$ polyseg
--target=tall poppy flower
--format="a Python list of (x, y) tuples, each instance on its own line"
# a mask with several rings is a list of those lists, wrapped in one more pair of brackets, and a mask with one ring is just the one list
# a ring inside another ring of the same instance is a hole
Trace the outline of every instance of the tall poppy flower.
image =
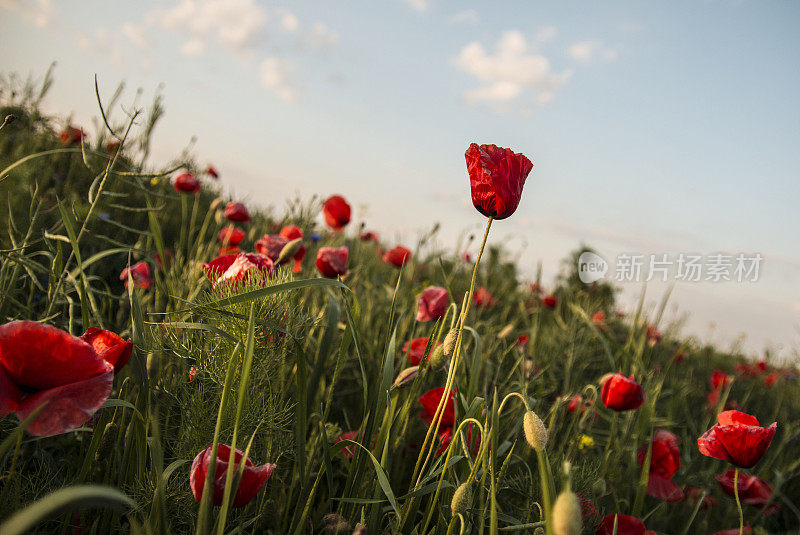
[[(258, 467), (247, 457), (244, 461), (244, 470), (233, 500), (233, 507), (238, 508), (246, 505), (253, 500), (266, 483), (276, 467), (275, 463), (267, 463)], [(210, 446), (196, 455), (190, 470), (190, 487), (198, 504), (201, 500), (211, 462), (212, 446)], [(213, 505), (218, 506), (222, 505), (231, 451), (230, 445), (218, 444), (213, 481)], [(234, 470), (237, 470), (245, 454), (237, 448), (234, 453)]]
[(498, 220), (507, 218), (513, 214), (518, 206), (526, 179), (532, 168), (532, 162), (524, 155), (515, 153), (511, 150), (493, 145), (479, 145), (472, 142), (465, 154), (467, 168), (470, 178), (471, 193), (473, 205), (481, 214)]
[[(289, 225), (283, 227), (280, 232), (280, 236), (290, 241), (303, 238), (304, 236), (303, 232), (297, 225)], [(301, 245), (297, 251), (293, 256), (294, 263), (293, 272), (298, 274), (302, 269), (302, 261), (304, 258), (306, 253), (306, 249), (305, 245)]]
[(11, 322), (0, 326), (0, 418), (14, 411), (21, 422), (28, 417), (43, 404), (48, 404), (28, 426), (27, 431), (37, 436), (51, 436), (66, 433), (83, 425), (103, 404), (111, 393), (114, 373), (125, 365), (130, 357), (132, 344), (113, 333), (91, 327), (82, 337), (77, 337), (50, 325), (24, 320)]
[(288, 243), (288, 239), (276, 234), (265, 234), (260, 240), (256, 241), (255, 246), (256, 251), (263, 255), (268, 256), (273, 262), (277, 262), (281, 252)]
[(637, 409), (645, 402), (645, 395), (642, 387), (634, 381), (632, 374), (629, 378), (619, 373), (615, 373), (603, 383), (601, 397), (604, 405), (608, 408), (617, 411), (625, 411)]
[(229, 281), (234, 287), (244, 280), (257, 273), (265, 280), (271, 278), (275, 270), (272, 260), (268, 257), (260, 254), (248, 253), (239, 253), (237, 254), (229, 254), (220, 256), (208, 263), (202, 264), (202, 268), (213, 287), (223, 281)]
[[(769, 502), (774, 492), (772, 486), (757, 476), (752, 476), (739, 472), (737, 483), (739, 498), (742, 503), (763, 509)], [(730, 469), (725, 472), (715, 477), (724, 493), (734, 498), (734, 470)], [(779, 509), (778, 504), (772, 504), (765, 510), (765, 514), (771, 514)]]
[(719, 422), (701, 436), (698, 440), (698, 447), (701, 454), (714, 458), (727, 461), (740, 468), (749, 468), (758, 463), (770, 445), (778, 425), (774, 423), (767, 427), (760, 427), (757, 418), (734, 409), (720, 413), (717, 418)]
[(201, 190), (201, 186), (200, 182), (192, 172), (185, 172), (176, 176), (173, 181), (173, 186), (176, 191), (182, 193), (197, 193)]
[[(437, 387), (427, 392), (420, 397), (418, 401), (423, 408), (423, 412), (419, 415), (429, 426), (432, 423), (438, 406), (442, 398), (445, 394), (445, 387)], [(451, 428), (455, 423), (455, 406), (454, 401), (455, 389), (451, 389), (450, 394), (445, 404), (440, 424), (440, 432), (442, 428)]]
[(225, 218), (229, 221), (232, 222), (246, 223), (250, 221), (249, 213), (245, 205), (239, 202), (229, 202), (226, 206), (224, 213)]
[(425, 322), (435, 320), (444, 316), (447, 310), (449, 303), (449, 295), (447, 289), (440, 287), (432, 286), (425, 289), (420, 296), (418, 302), (418, 309), (416, 317), (417, 321)]
[(145, 289), (151, 288), (153, 283), (151, 276), (151, 271), (149, 265), (145, 261), (140, 261), (133, 265), (122, 270), (120, 274), (120, 278), (124, 283), (126, 289), (128, 286), (129, 275), (135, 286)]
[(383, 256), (384, 261), (396, 267), (402, 267), (405, 262), (411, 257), (411, 251), (403, 246), (397, 246), (385, 252)]
[(346, 273), (349, 251), (347, 247), (334, 248), (330, 247), (321, 247), (318, 252), (315, 264), (317, 268), (324, 277), (329, 278), (335, 278), (338, 276), (342, 276)]
[(473, 301), (477, 307), (485, 307), (487, 308), (493, 306), (496, 302), (496, 300), (492, 294), (484, 287), (480, 287), (473, 293)]
[(232, 246), (238, 246), (243, 240), (245, 236), (244, 231), (235, 227), (226, 227), (221, 230), (218, 235), (218, 241), (224, 244)]
[[(403, 347), (403, 352), (407, 354), (407, 358), (412, 365), (419, 365), (425, 353), (425, 350), (430, 339), (426, 337), (419, 337), (406, 342)], [(437, 345), (441, 345), (440, 341)]]
[(334, 195), (323, 201), (323, 213), (326, 224), (331, 228), (338, 231), (342, 230), (350, 221), (351, 217), (351, 207), (343, 197), (339, 195)]
[(643, 522), (639, 519), (635, 517), (626, 515), (613, 514), (611, 515), (606, 515), (602, 520), (596, 532), (596, 535), (611, 535), (615, 533), (618, 535), (645, 535), (647, 531)]
[[(655, 434), (652, 441), (652, 448), (649, 472), (665, 478), (672, 478), (681, 467), (680, 452), (678, 445), (680, 441), (678, 437), (672, 433), (662, 429), (658, 429)], [(646, 458), (648, 448), (648, 444), (644, 444), (637, 452), (637, 459), (640, 465), (643, 466)]]

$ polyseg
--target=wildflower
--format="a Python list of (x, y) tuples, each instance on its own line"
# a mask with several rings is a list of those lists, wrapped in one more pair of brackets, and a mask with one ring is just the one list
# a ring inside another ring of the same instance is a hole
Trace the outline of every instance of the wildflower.
[(774, 423), (767, 427), (760, 427), (756, 418), (752, 416), (736, 410), (724, 411), (718, 415), (718, 423), (701, 436), (698, 440), (699, 451), (704, 455), (726, 461), (740, 468), (749, 468), (758, 463), (770, 445), (778, 424)]
[(449, 295), (447, 290), (441, 287), (431, 286), (423, 291), (418, 300), (418, 309), (416, 317), (417, 321), (425, 322), (435, 320), (444, 316), (449, 304)]
[(544, 452), (548, 441), (548, 431), (541, 419), (534, 411), (529, 410), (525, 412), (523, 420), (523, 429), (526, 440), (532, 449), (538, 452)]
[(245, 236), (244, 231), (235, 227), (226, 227), (221, 230), (218, 235), (218, 241), (224, 244), (232, 246), (238, 246), (243, 240)]
[(341, 195), (334, 195), (323, 201), (323, 214), (327, 225), (331, 228), (337, 231), (341, 231), (350, 221), (351, 217), (351, 207)]
[(334, 278), (345, 275), (349, 251), (347, 247), (334, 248), (330, 247), (323, 247), (319, 249), (315, 265), (323, 276), (329, 278)]
[(670, 503), (674, 503), (683, 500), (684, 496), (682, 489), (669, 478), (661, 476), (655, 473), (651, 472), (648, 477), (648, 481), (646, 490), (647, 494), (660, 500)]
[(640, 407), (645, 401), (645, 395), (642, 387), (633, 380), (633, 374), (629, 378), (617, 372), (607, 379), (603, 384), (601, 394), (601, 398), (604, 405), (608, 408), (617, 411), (623, 411), (634, 410)]
[(247, 207), (243, 204), (239, 202), (229, 202), (225, 208), (225, 218), (232, 223), (250, 223), (250, 214), (247, 210)]
[[(283, 226), (280, 232), (280, 236), (290, 241), (304, 238), (303, 231), (298, 226), (294, 225)], [(294, 263), (293, 272), (298, 274), (302, 269), (302, 260), (304, 259), (306, 252), (306, 246), (301, 244), (293, 256)]]
[[(406, 342), (403, 347), (403, 352), (407, 354), (407, 358), (412, 365), (419, 365), (425, 353), (425, 350), (430, 339), (426, 337), (419, 337)], [(436, 345), (441, 345), (441, 341), (440, 343)]]
[(371, 231), (368, 231), (361, 233), (359, 237), (361, 241), (369, 241), (377, 243), (379, 241), (378, 237), (376, 233)]
[[(420, 397), (418, 401), (423, 408), (423, 411), (420, 416), (430, 426), (432, 422), (437, 408), (445, 391), (444, 387), (437, 387), (427, 392)], [(440, 424), (440, 429), (451, 427), (455, 424), (455, 403), (454, 401), (455, 389), (451, 389), (449, 397), (445, 404)]]
[(28, 426), (27, 431), (38, 436), (51, 436), (65, 433), (83, 425), (103, 404), (110, 395), (115, 371), (119, 371), (131, 357), (132, 343), (111, 332), (91, 327), (79, 338), (50, 325), (25, 320), (11, 322), (0, 326), (0, 418), (14, 411), (21, 422), (42, 405), (47, 405)]
[[(160, 253), (156, 252), (153, 257), (155, 262), (159, 267), (163, 268), (165, 265)], [(171, 261), (173, 257), (173, 251), (169, 248), (164, 248), (164, 255), (167, 261)]]
[(477, 307), (491, 307), (496, 303), (496, 299), (494, 297), (487, 289), (483, 287), (479, 287), (473, 294), (473, 301)]
[(530, 338), (529, 335), (520, 335), (517, 339), (517, 345), (521, 347), (524, 351), (524, 349), (528, 343)]
[(777, 372), (773, 372), (764, 377), (763, 383), (764, 382), (765, 387), (770, 388), (777, 382), (781, 375)]
[(589, 448), (593, 448), (595, 444), (593, 437), (585, 434), (581, 434), (577, 436), (578, 448), (579, 450), (583, 450)]
[(256, 241), (254, 245), (256, 251), (270, 258), (273, 262), (277, 262), (284, 247), (288, 244), (289, 240), (286, 238), (276, 234), (265, 234), (261, 239)]
[(219, 178), (219, 174), (217, 170), (213, 165), (209, 165), (204, 172), (214, 179), (218, 179)]
[(606, 315), (604, 311), (597, 311), (592, 315), (591, 319), (593, 323), (598, 329), (603, 330), (605, 329)]
[(190, 366), (189, 371), (189, 381), (192, 382), (195, 380), (197, 373), (197, 368), (194, 366)]
[[(737, 483), (739, 498), (742, 503), (756, 507), (760, 509), (764, 509), (770, 501), (774, 491), (772, 487), (765, 481), (755, 476), (750, 476), (741, 472), (738, 475)], [(729, 496), (734, 497), (734, 470), (730, 469), (722, 474), (715, 476), (723, 492)], [(775, 512), (779, 509), (779, 505), (775, 504), (772, 504), (763, 512), (768, 515)]]
[(383, 256), (384, 261), (396, 267), (402, 267), (405, 262), (411, 257), (411, 251), (403, 246), (397, 246), (385, 252)]
[[(681, 466), (679, 445), (679, 438), (671, 432), (661, 429), (656, 431), (652, 443), (652, 448), (649, 472), (665, 478), (672, 478)], [(637, 452), (637, 460), (642, 467), (647, 456), (648, 445), (644, 444)]]
[(251, 253), (240, 253), (220, 256), (208, 263), (203, 263), (202, 268), (213, 287), (221, 281), (229, 281), (234, 287), (252, 275), (257, 274), (265, 281), (273, 276), (275, 269), (272, 260), (264, 255)]
[(654, 325), (648, 324), (646, 328), (646, 332), (645, 335), (649, 345), (652, 347), (662, 339), (662, 335)]
[(145, 289), (151, 288), (153, 284), (151, 277), (151, 273), (149, 265), (145, 261), (140, 261), (133, 265), (122, 270), (120, 274), (120, 278), (124, 283), (125, 288), (127, 288), (129, 277), (133, 282), (135, 287), (139, 287)]
[(62, 145), (67, 146), (78, 144), (86, 138), (86, 136), (83, 132), (82, 129), (74, 127), (70, 125), (60, 132), (59, 139)]
[(615, 533), (618, 535), (646, 535), (646, 529), (644, 523), (639, 519), (635, 517), (625, 515), (614, 514), (608, 515), (603, 518), (599, 527), (596, 532), (596, 535), (611, 535)]
[(522, 154), (516, 154), (512, 150), (492, 145), (478, 145), (472, 142), (465, 154), (467, 168), (470, 178), (471, 194), (473, 204), (481, 214), (500, 220), (511, 216), (518, 207), (525, 181), (532, 168), (532, 162)]
[(585, 412), (593, 407), (593, 400), (585, 398), (582, 394), (574, 394), (570, 399), (567, 405), (567, 408), (570, 413), (574, 413), (576, 410), (580, 410), (580, 414), (584, 414)]
[(556, 297), (553, 295), (548, 295), (544, 297), (543, 301), (542, 301), (544, 306), (549, 309), (555, 309), (557, 305), (558, 301)]
[[(275, 464), (268, 463), (258, 467), (247, 457), (244, 461), (244, 469), (233, 499), (233, 508), (243, 507), (253, 500), (266, 483), (276, 468)], [(213, 479), (213, 504), (218, 507), (222, 504), (231, 450), (230, 446), (218, 443), (217, 447), (215, 469)], [(195, 457), (190, 470), (190, 486), (197, 503), (201, 501), (207, 474), (211, 460), (212, 446), (209, 446)], [(234, 470), (238, 469), (245, 454), (237, 448), (234, 453)]]
[(182, 193), (198, 193), (201, 189), (201, 184), (192, 172), (185, 172), (176, 176), (173, 181), (173, 186), (176, 191)]

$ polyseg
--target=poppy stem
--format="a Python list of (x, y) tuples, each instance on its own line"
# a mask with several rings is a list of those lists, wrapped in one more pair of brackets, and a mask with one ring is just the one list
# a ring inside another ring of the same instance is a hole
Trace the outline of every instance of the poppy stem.
[(743, 535), (743, 525), (744, 527), (743, 518), (743, 513), (739, 497), (738, 488), (738, 480), (739, 468), (735, 466), (734, 476), (734, 480), (733, 484), (734, 488), (734, 494), (738, 511), (739, 517), (739, 535)]

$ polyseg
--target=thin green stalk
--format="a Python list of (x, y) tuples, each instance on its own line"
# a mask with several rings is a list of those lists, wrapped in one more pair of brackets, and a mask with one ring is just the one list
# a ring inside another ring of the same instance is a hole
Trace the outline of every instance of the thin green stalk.
[(739, 497), (738, 488), (738, 480), (739, 468), (735, 466), (734, 477), (734, 494), (736, 502), (738, 512), (739, 516), (739, 535), (743, 535), (744, 520), (743, 519), (743, 513)]

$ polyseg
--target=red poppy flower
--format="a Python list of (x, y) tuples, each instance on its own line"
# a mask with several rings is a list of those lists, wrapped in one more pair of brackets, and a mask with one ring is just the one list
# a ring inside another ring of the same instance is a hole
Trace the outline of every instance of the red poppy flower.
[(584, 398), (581, 394), (576, 394), (571, 397), (569, 402), (567, 408), (570, 413), (574, 413), (576, 410), (580, 409), (580, 414), (584, 414), (588, 409), (592, 408), (594, 402), (589, 399)]
[(755, 366), (760, 372), (766, 372), (768, 368), (768, 364), (766, 360), (762, 360), (758, 362), (757, 362)]
[(551, 309), (555, 309), (557, 305), (558, 301), (556, 297), (553, 295), (546, 295), (543, 300), (543, 304), (546, 308)]
[[(260, 491), (272, 474), (277, 465), (269, 463), (257, 467), (248, 457), (244, 462), (244, 469), (233, 499), (233, 507), (237, 508), (247, 505)], [(213, 481), (213, 504), (218, 507), (222, 504), (231, 450), (230, 446), (223, 444), (218, 444)], [(212, 446), (209, 446), (195, 457), (190, 470), (190, 487), (198, 504), (201, 500), (209, 467), (211, 463)], [(237, 448), (234, 453), (234, 470), (238, 469), (245, 454)]]
[[(154, 260), (157, 265), (162, 268), (164, 267), (164, 261), (161, 256), (157, 251), (154, 255)], [(173, 255), (173, 251), (169, 248), (164, 248), (164, 254), (167, 261), (171, 262)]]
[(329, 278), (334, 278), (345, 275), (347, 271), (347, 264), (349, 253), (348, 247), (333, 248), (331, 247), (321, 247), (318, 252), (315, 264), (317, 268), (324, 277)]
[(529, 335), (520, 335), (517, 340), (517, 344), (523, 348), (526, 346), (529, 341)]
[(684, 499), (684, 495), (682, 489), (670, 479), (651, 472), (648, 477), (648, 482), (646, 491), (648, 495), (669, 503), (675, 503)]
[(342, 229), (350, 222), (351, 216), (351, 207), (341, 195), (334, 195), (323, 201), (323, 214), (327, 225), (331, 228), (338, 231)]
[[(422, 406), (424, 411), (419, 415), (428, 425), (432, 424), (435, 413), (445, 391), (445, 387), (437, 387), (427, 392), (417, 399)], [(445, 404), (440, 424), (440, 430), (443, 428), (451, 428), (455, 422), (455, 406), (454, 401), (455, 389), (451, 389), (450, 395)]]
[[(291, 241), (297, 239), (302, 239), (304, 235), (301, 229), (295, 225), (289, 225), (282, 228), (279, 235)], [(302, 260), (304, 259), (306, 252), (306, 246), (302, 244), (293, 257), (295, 264), (293, 268), (293, 273), (299, 273), (302, 269)]]
[(237, 246), (241, 243), (245, 236), (244, 231), (235, 227), (226, 227), (221, 230), (218, 235), (218, 241), (224, 244), (232, 246)]
[(444, 316), (447, 310), (449, 303), (449, 295), (447, 289), (440, 287), (432, 286), (425, 289), (420, 296), (418, 302), (418, 308), (416, 320), (424, 322), (438, 319)]
[(396, 267), (402, 267), (405, 262), (411, 257), (411, 251), (403, 246), (396, 246), (396, 247), (385, 252), (383, 256), (384, 261)]
[[(419, 365), (424, 355), (429, 339), (426, 337), (419, 337), (405, 343), (403, 347), (403, 352), (406, 353), (409, 361), (412, 365)], [(440, 341), (437, 345), (441, 345)]]
[(363, 241), (371, 241), (376, 243), (379, 241), (378, 237), (376, 233), (371, 231), (367, 231), (360, 234), (360, 240)]
[[(739, 496), (741, 502), (762, 509), (766, 506), (773, 494), (773, 488), (765, 481), (755, 476), (750, 476), (741, 472), (739, 472), (737, 484)], [(734, 469), (729, 469), (724, 473), (716, 476), (717, 481), (725, 494), (734, 497)], [(779, 510), (779, 505), (775, 504), (771, 504), (765, 511), (765, 514), (771, 514)]]
[[(679, 438), (671, 432), (659, 428), (656, 432), (652, 441), (652, 449), (649, 473), (658, 475), (665, 478), (672, 478), (681, 466), (679, 445)], [(643, 466), (647, 454), (648, 446), (646, 443), (637, 451), (637, 458), (640, 466)]]
[(526, 179), (532, 168), (532, 162), (522, 154), (516, 154), (512, 150), (499, 147), (495, 145), (478, 145), (472, 142), (465, 154), (467, 168), (470, 178), (472, 203), (481, 214), (498, 219), (505, 219), (514, 213), (518, 206)]
[(701, 508), (708, 509), (716, 504), (716, 500), (708, 494), (708, 492), (697, 487), (687, 486), (684, 490), (684, 496), (686, 500), (690, 502), (692, 506), (696, 505), (698, 501), (702, 498)]
[[(287, 245), (289, 241), (288, 239), (276, 234), (265, 234), (260, 240), (256, 241), (255, 246), (256, 251), (263, 255), (268, 256), (273, 262), (277, 261), (283, 248)], [(289, 260), (287, 258), (284, 262)]]
[(219, 174), (215, 167), (213, 165), (209, 165), (206, 169), (206, 173), (214, 179), (218, 179), (219, 178)]
[[(336, 444), (345, 440), (357, 441), (358, 430), (355, 430), (342, 433), (331, 442), (334, 444)], [(345, 446), (341, 451), (344, 456), (349, 459), (352, 459), (354, 455), (354, 446)]]
[(633, 374), (629, 378), (619, 373), (615, 373), (603, 383), (601, 398), (604, 405), (608, 408), (617, 411), (624, 411), (637, 409), (645, 402), (645, 395), (642, 387), (633, 380)]
[[(440, 441), (440, 446), (435, 453), (435, 456), (438, 457), (446, 452), (452, 441), (453, 437), (453, 427), (449, 427), (442, 430), (442, 426), (440, 424), (440, 432), (437, 434)], [(473, 440), (472, 433), (472, 422), (467, 425), (466, 443), (472, 455), (476, 456), (480, 448), (481, 441), (481, 437), (479, 433), (476, 433), (476, 436)], [(457, 446), (457, 451), (461, 451), (461, 445)]]
[(192, 382), (195, 380), (197, 373), (197, 368), (194, 366), (190, 366), (189, 371), (189, 381)]
[(473, 294), (473, 301), (477, 307), (489, 307), (493, 306), (496, 302), (494, 297), (487, 289), (483, 287), (479, 287)]
[(721, 370), (715, 369), (712, 373), (710, 380), (711, 388), (718, 391), (724, 389), (730, 382), (733, 378)]
[(246, 223), (250, 221), (249, 213), (245, 205), (239, 202), (228, 202), (224, 211), (224, 215), (227, 220), (231, 222)]
[(727, 461), (741, 468), (748, 468), (754, 466), (761, 459), (768, 448), (776, 431), (777, 424), (773, 423), (768, 427), (760, 427), (756, 418), (752, 416), (736, 410), (723, 411), (718, 416), (718, 423), (697, 439), (700, 453), (707, 456)]
[(120, 278), (124, 283), (126, 289), (128, 286), (129, 273), (134, 286), (146, 289), (148, 289), (152, 287), (153, 282), (151, 278), (151, 273), (149, 265), (145, 261), (141, 261), (128, 268), (127, 266), (120, 274)]
[(265, 281), (273, 276), (275, 269), (272, 260), (268, 257), (260, 254), (248, 253), (239, 253), (237, 254), (229, 254), (220, 256), (208, 263), (204, 263), (202, 267), (207, 277), (213, 286), (223, 281), (229, 281), (234, 288), (242, 281), (254, 274), (258, 273)]
[(648, 342), (651, 347), (661, 340), (662, 335), (655, 326), (648, 324), (646, 328), (646, 332), (645, 335)]
[(780, 377), (780, 374), (777, 372), (773, 372), (764, 377), (764, 383), (765, 387), (770, 388), (775, 384)]
[(635, 517), (626, 515), (618, 515), (608, 515), (603, 518), (596, 532), (596, 535), (611, 535), (615, 533), (618, 535), (645, 535), (647, 531), (643, 522), (639, 519)]
[(185, 172), (176, 176), (173, 182), (173, 186), (175, 190), (181, 193), (198, 193), (201, 189), (201, 184), (194, 174), (189, 172)]
[(580, 503), (582, 520), (584, 526), (592, 526), (597, 524), (598, 511), (594, 503), (585, 495), (579, 492), (578, 496)]
[(81, 129), (71, 126), (69, 126), (62, 131), (61, 131), (59, 135), (59, 139), (62, 145), (67, 146), (79, 143), (86, 138), (86, 136)]
[(601, 330), (605, 330), (606, 315), (604, 311), (597, 311), (592, 315), (591, 319), (594, 325)]
[(111, 393), (115, 367), (120, 370), (130, 357), (132, 344), (109, 332), (91, 327), (82, 337), (77, 337), (50, 325), (25, 320), (11, 322), (0, 326), (0, 418), (14, 411), (21, 422), (43, 404), (48, 403), (26, 429), (37, 436), (51, 436), (65, 433), (81, 426), (101, 407)]

